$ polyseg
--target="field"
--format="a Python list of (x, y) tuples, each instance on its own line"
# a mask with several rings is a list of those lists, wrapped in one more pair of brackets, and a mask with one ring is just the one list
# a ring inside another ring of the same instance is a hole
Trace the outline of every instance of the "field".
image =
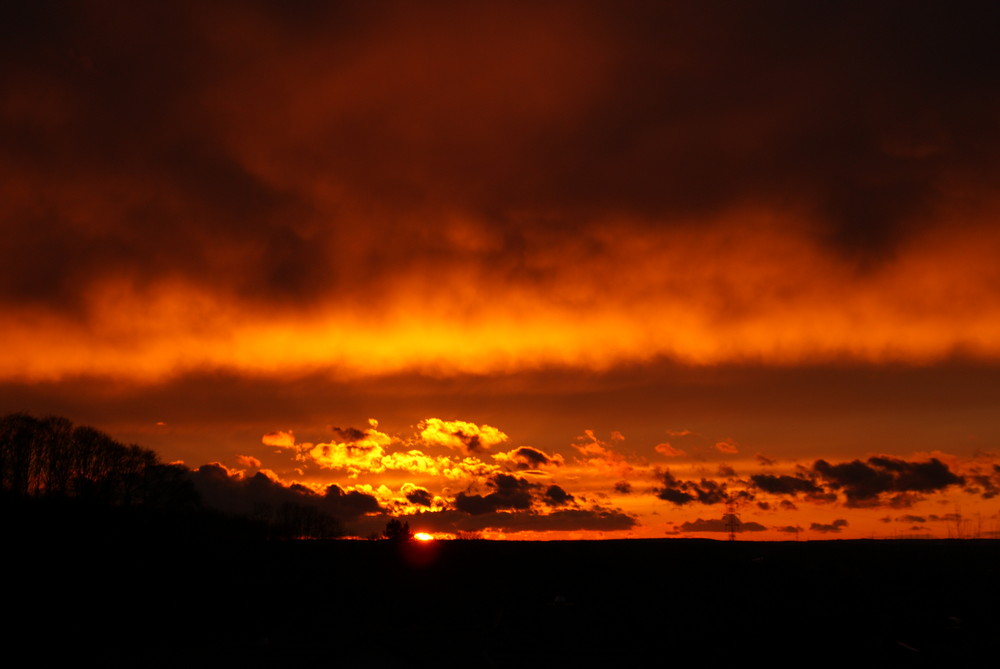
[(997, 657), (1000, 650), (997, 571), (1000, 543), (985, 541), (855, 541), (764, 543), (670, 540), (542, 543), (467, 541), (412, 543), (332, 541), (173, 544), (106, 540), (70, 548), (53, 539), (12, 546), (9, 580), (34, 584), (26, 594), (7, 600), (22, 612), (6, 630), (8, 650), (25, 644), (52, 656), (95, 661), (101, 666), (279, 666), (452, 667), (678, 665), (693, 657), (709, 666), (755, 658), (780, 666), (847, 661), (876, 666), (960, 666)]

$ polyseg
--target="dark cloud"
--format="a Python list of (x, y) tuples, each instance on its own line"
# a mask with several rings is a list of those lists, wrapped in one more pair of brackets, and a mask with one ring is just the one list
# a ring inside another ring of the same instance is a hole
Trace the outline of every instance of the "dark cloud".
[(783, 475), (778, 476), (767, 474), (757, 474), (750, 477), (753, 485), (764, 492), (782, 495), (793, 495), (799, 493), (817, 493), (821, 490), (816, 484), (806, 478)]
[[(636, 518), (619, 510), (594, 506), (588, 509), (579, 508), (559, 509), (543, 513), (532, 510), (517, 510), (489, 511), (478, 514), (470, 514), (457, 510), (448, 509), (405, 517), (415, 531), (444, 532), (473, 532), (489, 530), (511, 533), (528, 532), (577, 531), (613, 532), (633, 529), (637, 524)], [(357, 525), (360, 537), (379, 531), (389, 517), (373, 515)]]
[(843, 519), (835, 519), (831, 524), (826, 524), (814, 522), (810, 524), (810, 531), (813, 531), (823, 533), (840, 533), (848, 524), (847, 520)]
[(985, 499), (991, 499), (1000, 494), (1000, 465), (994, 464), (984, 471), (984, 468), (978, 466), (971, 468), (970, 473), (965, 477), (967, 485), (966, 490), (974, 494), (979, 494)]
[(630, 494), (633, 490), (631, 483), (623, 480), (624, 481), (619, 481), (614, 484), (614, 491), (619, 494), (624, 494), (622, 495)]
[(776, 460), (775, 460), (757, 452), (754, 457), (761, 466), (772, 466), (776, 464)]
[[(487, 6), (342, 3), (290, 12), (279, 2), (172, 3), (170, 11), (145, 3), (111, 11), (102, 3), (31, 3), (39, 9), (3, 9), (5, 101), (0, 136), (14, 198), (6, 198), (5, 245), (2, 298), (43, 303), (80, 301), (88, 285), (124, 274), (141, 284), (169, 274), (216, 285), (248, 299), (309, 301), (323, 291), (356, 291), (362, 265), (369, 269), (367, 291), (378, 292), (382, 273), (406, 268), (418, 249), (432, 259), (455, 255), (446, 236), (395, 226), (394, 212), (468, 211), (497, 229), (496, 242), (475, 250), (501, 272), (517, 273), (524, 248), (550, 240), (542, 226), (559, 235), (605, 214), (628, 211), (643, 219), (696, 221), (745, 201), (798, 204), (820, 221), (820, 233), (852, 254), (882, 256), (944, 196), (943, 183), (994, 171), (1000, 134), (995, 125), (998, 10), (990, 3), (964, 3), (961, 12), (937, 3), (843, 3), (816, 5), (788, 1), (725, 9), (648, 2), (613, 8), (591, 3), (532, 2), (495, 11)], [(384, 240), (377, 252), (358, 243), (365, 235)]]
[[(683, 522), (679, 527), (680, 532), (729, 532), (731, 528), (728, 522), (725, 518), (715, 519), (703, 519), (699, 518), (694, 521)], [(752, 521), (747, 522), (738, 522), (736, 525), (736, 532), (751, 532), (766, 531), (767, 527)]]
[(430, 507), (433, 501), (433, 495), (428, 490), (421, 488), (415, 487), (406, 492), (405, 497), (409, 502), (423, 506)]
[(374, 496), (356, 490), (346, 491), (336, 484), (331, 484), (326, 488), (322, 505), (324, 509), (338, 517), (355, 518), (365, 514), (381, 512), (383, 509)]
[(336, 439), (341, 442), (354, 442), (362, 440), (367, 436), (367, 432), (353, 427), (344, 428), (332, 427), (331, 430), (335, 438)]
[[(943, 490), (950, 486), (963, 485), (964, 479), (950, 471), (947, 465), (935, 458), (922, 462), (912, 462), (886, 456), (869, 458), (866, 462), (855, 460), (847, 463), (831, 464), (823, 460), (816, 460), (811, 471), (822, 480), (824, 486), (830, 489), (845, 492), (847, 506), (863, 507), (887, 503), (898, 507), (911, 505), (915, 498), (908, 493), (929, 493)], [(898, 493), (885, 501), (881, 496), (887, 493)]]
[(848, 507), (890, 506), (896, 508), (908, 508), (921, 499), (921, 494), (940, 491), (952, 486), (962, 484), (964, 479), (950, 471), (947, 465), (933, 458), (925, 462), (912, 462), (892, 457), (882, 456), (869, 458), (865, 463), (859, 460), (834, 464), (818, 459), (811, 468), (794, 476), (763, 474), (751, 475), (750, 480), (755, 488), (767, 493), (786, 496), (804, 495), (807, 500), (819, 503), (835, 501), (837, 493), (843, 491)]
[(575, 503), (574, 497), (558, 485), (551, 485), (545, 491), (543, 499), (545, 503), (551, 506), (563, 506)]
[(788, 526), (775, 527), (774, 529), (779, 532), (784, 533), (793, 534), (797, 534), (803, 531), (802, 527), (795, 525), (786, 525)]
[[(475, 519), (475, 526), (466, 529), (494, 529), (513, 533), (525, 531), (589, 531), (610, 532), (632, 529), (637, 524), (635, 518), (618, 510), (601, 508), (587, 509), (560, 509), (546, 514), (530, 513), (497, 513)], [(468, 526), (470, 522), (463, 523)]]
[(523, 458), (530, 464), (535, 467), (544, 464), (549, 464), (552, 462), (550, 458), (540, 451), (536, 449), (528, 447), (521, 447), (515, 450), (515, 455)]
[[(206, 286), (209, 276), (236, 294), (270, 299), (308, 295), (328, 273), (319, 241), (288, 223), (309, 213), (310, 204), (263, 179), (219, 141), (208, 97), (228, 67), (229, 54), (204, 31), (218, 16), (183, 2), (169, 11), (144, 3), (110, 15), (97, 3), (81, 3), (72, 12), (50, 8), (15, 23), (21, 27), (5, 49), (4, 79), (18, 82), (10, 100), (14, 114), (0, 117), (0, 132), (24, 187), (48, 185), (52, 197), (39, 204), (17, 197), (10, 211), (21, 221), (10, 240), (23, 250), (19, 266), (9, 268), (19, 280), (0, 282), (6, 299), (46, 298), (71, 307), (93, 283), (124, 277), (141, 283), (178, 275)], [(227, 260), (217, 251), (222, 244), (234, 252)], [(37, 289), (25, 290), (37, 278)]]
[[(962, 485), (966, 480), (949, 470), (948, 466), (935, 458), (922, 462), (913, 462), (889, 456), (877, 456), (863, 462), (859, 460), (834, 464), (818, 459), (810, 469), (801, 468), (797, 475), (752, 474), (747, 482), (735, 478), (735, 473), (720, 467), (720, 475), (729, 475), (729, 480), (720, 482), (713, 479), (679, 480), (669, 470), (658, 474), (663, 486), (655, 490), (658, 498), (680, 505), (696, 502), (703, 504), (717, 504), (736, 499), (752, 501), (756, 491), (788, 498), (802, 495), (805, 500), (814, 503), (830, 503), (838, 501), (838, 493), (844, 493), (846, 506), (854, 508), (884, 506), (901, 509), (911, 507), (922, 499), (923, 494), (942, 491), (949, 487)], [(782, 509), (795, 509), (794, 503), (787, 498), (779, 501)], [(763, 500), (757, 503), (763, 509), (769, 508), (769, 502)], [(748, 483), (750, 489), (739, 489), (739, 485)]]
[(508, 453), (511, 460), (516, 463), (516, 467), (520, 470), (535, 469), (544, 465), (562, 465), (562, 460), (548, 455), (542, 451), (538, 449), (526, 446), (521, 446)]
[(533, 500), (532, 490), (538, 486), (522, 478), (500, 473), (493, 476), (486, 484), (494, 491), (486, 495), (458, 493), (454, 501), (454, 507), (458, 510), (468, 514), (477, 515), (494, 512), (502, 509), (525, 510), (530, 508)]
[(289, 505), (314, 507), (348, 524), (366, 514), (382, 512), (382, 508), (373, 496), (357, 491), (345, 491), (336, 484), (328, 486), (323, 494), (317, 494), (308, 488), (297, 484), (286, 486), (259, 472), (245, 479), (217, 463), (202, 466), (191, 472), (191, 478), (205, 505), (224, 512), (254, 517), (269, 509), (273, 512)]
[(888, 497), (884, 504), (892, 508), (900, 509), (909, 508), (913, 506), (924, 499), (923, 495), (907, 492), (902, 492)]
[(466, 434), (461, 431), (457, 431), (452, 434), (459, 439), (465, 446), (469, 453), (474, 453), (481, 450), (481, 437), (477, 434)]
[(486, 495), (461, 493), (456, 495), (453, 505), (456, 510), (473, 515), (480, 515), (502, 511), (526, 511), (532, 509), (536, 500), (547, 507), (577, 506), (577, 499), (559, 485), (551, 484), (542, 491), (542, 486), (512, 475), (500, 473), (493, 476), (486, 484), (494, 491)]
[(658, 476), (664, 487), (655, 489), (657, 496), (661, 499), (680, 505), (696, 502), (707, 505), (724, 503), (732, 499), (740, 498), (748, 500), (751, 496), (745, 491), (738, 491), (730, 493), (725, 482), (721, 483), (710, 479), (702, 479), (698, 481), (684, 481), (676, 479), (668, 469)]

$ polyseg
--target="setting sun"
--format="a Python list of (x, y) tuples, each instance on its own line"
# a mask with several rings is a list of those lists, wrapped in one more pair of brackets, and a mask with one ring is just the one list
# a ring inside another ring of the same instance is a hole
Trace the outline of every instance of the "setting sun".
[(434, 540), (434, 538), (431, 534), (423, 532), (418, 532), (414, 534), (414, 539), (422, 542), (426, 542)]

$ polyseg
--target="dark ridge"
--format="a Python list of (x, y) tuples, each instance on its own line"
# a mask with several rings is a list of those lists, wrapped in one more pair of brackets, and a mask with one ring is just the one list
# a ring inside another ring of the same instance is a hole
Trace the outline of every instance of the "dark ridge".
[(732, 660), (758, 658), (782, 665), (820, 656), (830, 662), (853, 661), (872, 666), (959, 666), (997, 656), (999, 542), (987, 540), (748, 542), (673, 539), (574, 542), (410, 541), (182, 542), (90, 541), (77, 537), (15, 544), (7, 551), (11, 571), (33, 586), (6, 603), (17, 615), (9, 630), (12, 651), (27, 643), (39, 620), (60, 634), (60, 647), (76, 661), (89, 660), (104, 666), (289, 666), (295, 662), (336, 662), (344, 666), (620, 666), (621, 662), (665, 664), (690, 656), (712, 665)]
[[(105, 667), (291, 666), (299, 662), (362, 666), (441, 667), (622, 666), (675, 664), (691, 657), (708, 666), (756, 658), (774, 665), (851, 662), (869, 666), (969, 666), (999, 656), (1000, 540), (869, 540), (796, 542), (728, 542), (688, 539), (547, 542), (413, 541), (404, 522), (390, 522), (384, 535), (392, 541), (274, 541), (300, 535), (302, 524), (282, 527), (274, 519), (295, 517), (295, 510), (276, 508), (255, 518), (205, 509), (184, 468), (166, 469), (150, 453), (117, 444), (92, 428), (72, 428), (67, 421), (14, 414), (0, 418), (0, 512), (7, 582), (5, 644), (9, 656), (36, 656), (42, 648), (51, 660)], [(72, 463), (104, 461), (99, 469), (73, 463), (64, 474), (45, 453), (60, 453)], [(95, 447), (105, 459), (75, 450)], [(66, 438), (56, 446), (46, 441), (53, 433)]]

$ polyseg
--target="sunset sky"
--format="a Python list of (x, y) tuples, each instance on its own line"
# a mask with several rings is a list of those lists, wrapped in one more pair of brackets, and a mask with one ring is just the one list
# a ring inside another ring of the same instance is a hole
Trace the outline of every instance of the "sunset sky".
[(1000, 521), (1000, 6), (992, 2), (275, 2), (28, 2), (0, 10), (0, 410), (63, 415), (195, 469), (221, 506), (245, 503), (253, 486), (336, 496), (349, 531), (364, 537), (404, 513), (415, 530), (512, 538), (723, 536), (725, 501), (737, 502), (746, 539), (998, 535)]

